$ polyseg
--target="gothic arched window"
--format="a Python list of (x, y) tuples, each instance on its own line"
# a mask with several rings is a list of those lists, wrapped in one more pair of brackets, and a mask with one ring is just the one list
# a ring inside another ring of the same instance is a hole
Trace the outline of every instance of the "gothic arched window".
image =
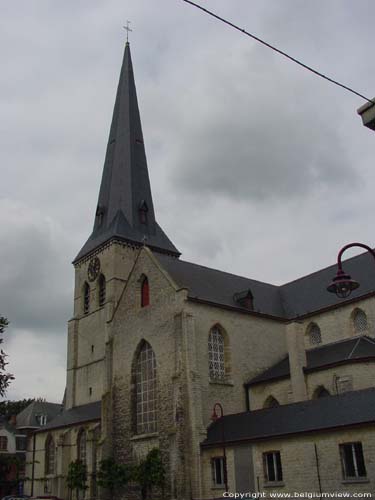
[(280, 405), (277, 399), (272, 396), (269, 396), (264, 403), (263, 408), (272, 408), (280, 406)]
[(150, 301), (150, 296), (149, 283), (147, 277), (144, 277), (142, 281), (141, 290), (141, 307), (144, 307), (149, 305)]
[(368, 325), (366, 313), (362, 310), (360, 309), (356, 309), (353, 314), (352, 319), (353, 317), (353, 322), (354, 330), (356, 334), (360, 334), (367, 331), (368, 329)]
[(324, 397), (330, 396), (330, 392), (323, 386), (319, 386), (314, 392), (313, 397), (313, 399), (316, 399)]
[(53, 439), (51, 435), (49, 435), (46, 440), (45, 447), (45, 468), (46, 474), (54, 474), (55, 470), (55, 444)]
[(89, 311), (90, 305), (90, 287), (88, 283), (86, 281), (83, 288), (83, 310), (86, 315)]
[(221, 380), (225, 378), (225, 347), (224, 336), (217, 325), (211, 329), (209, 334), (208, 341), (209, 374), (211, 379), (217, 379)]
[(148, 433), (156, 431), (157, 423), (157, 415), (156, 368), (156, 361), (154, 352), (149, 343), (144, 341), (139, 352), (136, 360), (135, 371), (136, 405), (136, 430), (138, 434)]
[(316, 323), (312, 323), (308, 326), (307, 330), (307, 334), (311, 345), (316, 345), (322, 343), (321, 332), (319, 327)]
[(77, 442), (77, 457), (82, 463), (86, 463), (86, 454), (87, 456), (86, 447), (86, 432), (83, 428), (79, 433), (78, 435)]
[(102, 274), (100, 274), (98, 281), (98, 299), (99, 305), (100, 307), (104, 305), (106, 298), (106, 280), (104, 275)]

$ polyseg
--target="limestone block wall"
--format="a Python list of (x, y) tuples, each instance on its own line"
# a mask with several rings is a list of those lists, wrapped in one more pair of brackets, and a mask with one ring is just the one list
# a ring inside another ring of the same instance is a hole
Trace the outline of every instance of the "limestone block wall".
[[(167, 485), (165, 498), (169, 498), (172, 487), (176, 490), (184, 488), (181, 484), (185, 479), (180, 467), (172, 479), (171, 469), (182, 462), (181, 456), (187, 451), (186, 441), (180, 430), (184, 425), (187, 417), (185, 408), (179, 405), (183, 398), (185, 402), (186, 381), (182, 379), (181, 321), (176, 321), (176, 316), (181, 316), (186, 295), (185, 291), (176, 292), (175, 286), (161, 270), (156, 260), (146, 248), (139, 255), (112, 321), (111, 328), (111, 337), (113, 343), (112, 386), (112, 396), (113, 400), (112, 419), (113, 451), (117, 460), (126, 463), (133, 463), (144, 457), (154, 446), (160, 448), (164, 465), (167, 471)], [(157, 431), (141, 435), (137, 434), (135, 426), (135, 401), (134, 370), (136, 357), (143, 340), (148, 342), (155, 353), (157, 384)], [(141, 308), (141, 281), (147, 275), (150, 292), (150, 305)]]
[[(123, 290), (136, 257), (138, 250), (118, 243), (111, 243), (97, 251), (95, 256), (99, 258), (101, 266), (100, 272), (104, 275), (106, 282), (106, 295), (104, 307), (99, 304), (99, 277), (93, 282), (88, 281), (87, 270), (92, 256), (79, 262), (75, 267), (74, 318), (69, 322), (68, 335), (67, 388), (66, 408), (100, 400), (105, 390), (105, 346), (108, 339), (108, 322)], [(85, 315), (83, 307), (83, 289), (86, 282), (90, 284), (90, 305), (89, 310)]]
[[(254, 444), (254, 461), (255, 475), (259, 482), (260, 491), (271, 492), (307, 492), (311, 493), (328, 492), (375, 492), (375, 430), (369, 426), (368, 427), (348, 429), (344, 431), (335, 431), (324, 433), (307, 434), (283, 439), (265, 441)], [(366, 480), (344, 480), (339, 447), (339, 444), (358, 442), (362, 443), (367, 476)], [(265, 480), (263, 462), (263, 453), (270, 451), (280, 451), (283, 475), (283, 485), (273, 488), (265, 485)]]
[[(327, 369), (311, 373), (306, 376), (306, 381), (309, 399), (312, 399), (317, 388), (323, 386), (332, 394), (338, 394), (347, 390), (358, 390), (375, 387), (375, 361), (369, 361), (365, 362), (356, 362), (349, 364), (342, 365)], [(345, 378), (345, 382), (341, 383)]]
[(280, 404), (288, 404), (293, 402), (293, 398), (290, 380), (289, 378), (285, 378), (274, 382), (270, 382), (259, 384), (252, 386), (248, 389), (249, 393), (250, 409), (252, 410), (256, 410), (264, 408), (264, 405), (268, 398), (271, 397), (275, 398)]
[[(311, 322), (315, 322), (320, 327), (322, 339), (322, 344), (326, 344), (356, 335), (354, 328), (352, 316), (354, 311), (358, 308), (362, 309), (366, 313), (368, 324), (368, 330), (364, 333), (375, 338), (375, 298), (371, 297), (366, 299), (357, 301), (353, 303), (341, 306), (335, 309), (317, 314), (303, 320), (303, 328), (305, 333)], [(305, 345), (306, 349), (313, 347), (310, 343), (307, 335), (305, 335)]]
[[(286, 355), (285, 325), (275, 321), (245, 314), (241, 314), (211, 306), (188, 302), (187, 309), (194, 318), (195, 328), (197, 367), (199, 371), (203, 417), (203, 422), (205, 427), (209, 424), (213, 406), (218, 400), (223, 406), (225, 414), (241, 412), (246, 410), (246, 393), (243, 384), (279, 360)], [(211, 380), (209, 376), (208, 345), (209, 332), (214, 325), (219, 325), (223, 329), (228, 340), (228, 346), (226, 350), (226, 363), (228, 367), (228, 371), (225, 381)]]
[[(79, 433), (83, 430), (86, 432), (86, 460), (88, 476), (88, 491), (92, 491), (94, 487), (93, 482), (94, 479), (92, 475), (96, 468), (97, 462), (100, 458), (99, 437), (97, 432), (99, 424), (98, 422), (93, 422), (62, 429), (51, 430), (50, 432), (38, 432), (35, 436), (35, 455), (33, 454), (34, 444), (34, 440), (33, 436), (29, 437), (26, 456), (26, 477), (30, 479), (25, 483), (25, 493), (31, 495), (32, 479), (34, 475), (33, 488), (33, 496), (50, 494), (66, 500), (69, 496), (66, 484), (66, 477), (70, 463), (78, 458), (77, 441)], [(46, 455), (45, 447), (47, 439), (50, 435), (53, 438), (55, 447), (55, 469), (53, 474), (46, 474), (46, 465), (45, 461)], [(34, 474), (33, 471), (33, 462), (34, 464)]]
[[(313, 399), (316, 395), (316, 390), (322, 387), (328, 390), (331, 395), (336, 395), (351, 390), (359, 390), (369, 388), (375, 386), (375, 361), (354, 362), (306, 374), (305, 380), (307, 391), (307, 399)], [(271, 381), (249, 387), (249, 397), (251, 410), (256, 410), (264, 408), (264, 404), (270, 396), (274, 397), (280, 404), (294, 403), (290, 379), (286, 378), (281, 380)]]
[[(206, 449), (202, 454), (202, 500), (207, 499), (222, 498), (226, 489), (213, 485), (212, 469), (212, 459), (216, 457), (223, 457), (223, 448), (221, 447)], [(227, 474), (228, 482), (228, 490), (232, 492), (237, 491), (236, 482), (234, 452), (233, 447), (227, 447), (226, 450)]]

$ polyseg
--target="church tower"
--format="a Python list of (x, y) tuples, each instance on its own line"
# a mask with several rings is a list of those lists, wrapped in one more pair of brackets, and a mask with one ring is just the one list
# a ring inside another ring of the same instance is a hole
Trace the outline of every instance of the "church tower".
[(139, 248), (146, 243), (149, 248), (156, 252), (178, 257), (180, 254), (158, 224), (155, 217), (134, 77), (129, 43), (127, 42), (125, 48), (107, 147), (97, 207), (96, 207), (93, 231), (73, 262), (75, 269), (74, 315), (68, 326), (68, 350), (66, 404), (66, 409), (100, 400), (105, 390), (105, 348), (108, 337), (108, 325), (135, 260)]

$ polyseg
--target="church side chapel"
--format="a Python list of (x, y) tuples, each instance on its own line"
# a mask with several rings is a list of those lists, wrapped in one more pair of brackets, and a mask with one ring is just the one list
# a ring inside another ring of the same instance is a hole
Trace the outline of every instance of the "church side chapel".
[[(29, 440), (26, 493), (36, 495), (52, 494), (64, 499), (70, 499), (66, 479), (70, 462), (79, 460), (87, 466), (87, 488), (80, 497), (87, 499), (109, 498), (107, 490), (98, 487), (97, 475), (101, 459), (112, 457), (118, 464), (135, 465), (154, 449), (158, 449), (165, 472), (164, 492), (154, 491), (152, 498), (184, 500), (222, 498), (224, 492), (301, 492), (375, 492), (375, 434), (373, 425), (375, 402), (375, 272), (368, 253), (344, 261), (344, 268), (362, 284), (345, 300), (325, 291), (337, 268), (332, 266), (279, 287), (184, 261), (155, 218), (129, 44), (126, 43), (106, 153), (93, 230), (74, 260), (75, 275), (74, 314), (68, 325), (68, 350), (66, 388), (63, 410)], [(116, 490), (114, 499), (141, 498), (139, 488), (133, 484)]]

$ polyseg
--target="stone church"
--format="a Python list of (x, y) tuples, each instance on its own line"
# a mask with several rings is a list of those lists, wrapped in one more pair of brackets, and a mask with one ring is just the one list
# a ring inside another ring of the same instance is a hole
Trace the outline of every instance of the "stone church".
[[(85, 499), (103, 498), (95, 481), (100, 458), (112, 456), (120, 463), (135, 463), (155, 447), (159, 449), (166, 472), (165, 500), (211, 499), (227, 497), (234, 492), (261, 493), (267, 498), (271, 493), (375, 492), (375, 304), (375, 268), (368, 253), (344, 261), (344, 268), (362, 285), (344, 300), (325, 290), (337, 270), (334, 265), (279, 287), (184, 261), (174, 244), (157, 222), (153, 204), (129, 44), (126, 44), (108, 141), (93, 230), (73, 262), (75, 271), (74, 314), (68, 325), (67, 379), (64, 407), (57, 417), (36, 432), (28, 447), (27, 493), (68, 498), (66, 479), (69, 462), (79, 459), (86, 463), (89, 476)], [(129, 498), (124, 490), (116, 492), (116, 499)]]

